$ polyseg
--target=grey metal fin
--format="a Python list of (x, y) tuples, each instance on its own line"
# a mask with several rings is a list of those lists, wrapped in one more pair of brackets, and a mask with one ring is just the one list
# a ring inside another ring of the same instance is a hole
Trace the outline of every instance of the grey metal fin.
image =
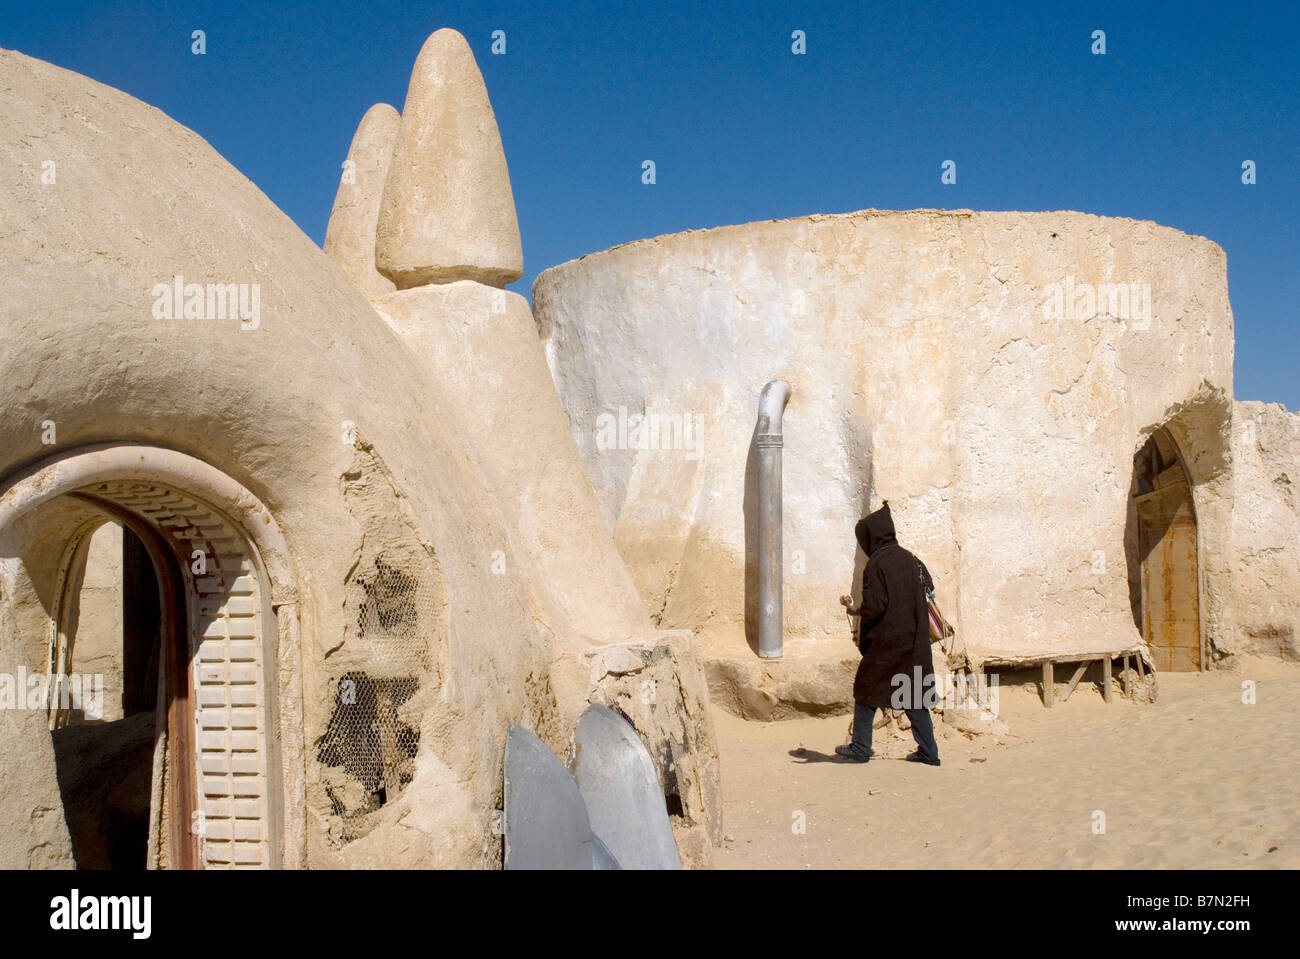
[(651, 756), (635, 730), (625, 718), (607, 707), (593, 704), (583, 713), (576, 727), (572, 771), (586, 806), (592, 831), (598, 835), (623, 869), (681, 869), (682, 865), (671, 828), (664, 796)]
[(592, 869), (594, 860), (592, 829), (582, 796), (565, 766), (537, 736), (519, 726), (511, 725), (508, 731), (505, 753), (504, 814), (503, 828), (505, 843), (504, 868), (513, 870), (536, 869)]
[(600, 838), (593, 832), (592, 836), (593, 870), (621, 870), (622, 867)]

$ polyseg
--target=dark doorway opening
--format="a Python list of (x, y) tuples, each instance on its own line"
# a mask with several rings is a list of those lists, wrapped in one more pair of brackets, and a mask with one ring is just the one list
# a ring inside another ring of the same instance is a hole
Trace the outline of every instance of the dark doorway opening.
[(65, 597), (68, 612), (68, 683), (79, 688), (79, 701), (65, 700), (71, 708), (55, 710), (51, 733), (59, 785), (74, 858), (79, 869), (143, 870), (147, 863), (156, 722), (155, 718), (162, 619), (159, 586), (153, 563), (141, 540), (127, 527), (108, 521), (90, 535)]
[(1167, 429), (1158, 429), (1135, 455), (1129, 526), (1129, 573), (1135, 620), (1152, 652), (1156, 671), (1199, 671), (1202, 665), (1197, 517), (1189, 477), (1177, 445)]

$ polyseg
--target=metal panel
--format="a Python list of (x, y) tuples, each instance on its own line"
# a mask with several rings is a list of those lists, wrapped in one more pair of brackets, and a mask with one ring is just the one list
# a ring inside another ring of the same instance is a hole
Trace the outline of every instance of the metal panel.
[(575, 731), (573, 773), (590, 817), (591, 829), (601, 837), (623, 869), (681, 869), (682, 865), (672, 832), (664, 796), (650, 754), (630, 723), (619, 714), (605, 706), (591, 705), (582, 715)]
[(623, 868), (607, 847), (601, 840), (599, 836), (593, 833), (592, 837), (593, 869), (603, 871), (620, 870)]
[(584, 802), (573, 779), (560, 761), (535, 734), (512, 724), (508, 731), (505, 753), (504, 812), (505, 868), (514, 870), (535, 869), (562, 869), (591, 870), (594, 863), (592, 830)]

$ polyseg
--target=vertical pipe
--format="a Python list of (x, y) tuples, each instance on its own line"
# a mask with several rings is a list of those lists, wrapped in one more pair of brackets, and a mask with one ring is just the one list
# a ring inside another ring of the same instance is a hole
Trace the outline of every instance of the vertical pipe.
[(792, 392), (789, 384), (779, 379), (766, 384), (760, 396), (755, 440), (759, 462), (758, 489), (758, 644), (760, 658), (782, 658), (783, 648), (782, 448), (782, 414)]

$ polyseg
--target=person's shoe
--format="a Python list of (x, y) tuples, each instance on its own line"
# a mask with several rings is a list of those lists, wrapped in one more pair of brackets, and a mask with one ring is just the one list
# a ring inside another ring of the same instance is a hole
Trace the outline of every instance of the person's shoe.
[(865, 763), (869, 761), (870, 757), (862, 758), (852, 745), (841, 745), (835, 747), (835, 753), (839, 756), (856, 762)]
[(931, 758), (922, 756), (918, 749), (905, 757), (907, 762), (918, 762), (933, 766), (940, 766), (942, 761), (937, 757)]

